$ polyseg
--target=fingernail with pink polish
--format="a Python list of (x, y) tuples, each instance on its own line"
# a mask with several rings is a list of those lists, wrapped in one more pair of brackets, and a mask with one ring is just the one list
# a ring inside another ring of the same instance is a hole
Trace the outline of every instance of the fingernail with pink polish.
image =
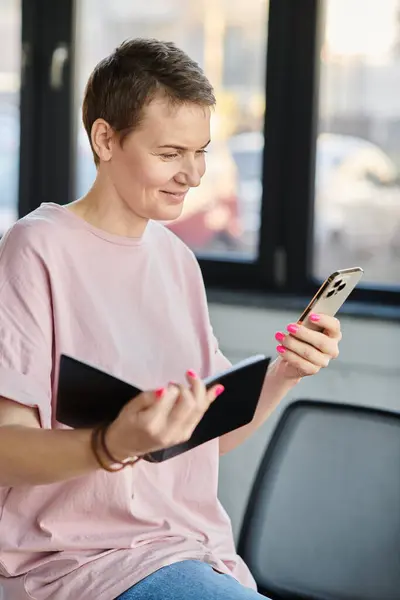
[(215, 395), (218, 396), (222, 394), (224, 392), (225, 388), (224, 386), (220, 384), (220, 385), (217, 386), (215, 390)]
[(275, 339), (280, 342), (282, 342), (284, 340), (286, 336), (281, 332), (277, 332), (275, 335)]
[(278, 345), (276, 348), (277, 352), (281, 354), (284, 354), (286, 352), (286, 348), (284, 346)]
[(287, 327), (287, 331), (290, 333), (295, 334), (299, 331), (299, 326), (295, 324), (289, 324)]
[(164, 396), (165, 392), (165, 388), (160, 388), (155, 391), (155, 395), (157, 399), (161, 399)]
[(320, 315), (313, 313), (310, 315), (310, 319), (312, 322), (316, 322), (320, 321)]
[(187, 373), (188, 376), (194, 379), (198, 378), (197, 377), (197, 375), (195, 371), (193, 370), (188, 370)]

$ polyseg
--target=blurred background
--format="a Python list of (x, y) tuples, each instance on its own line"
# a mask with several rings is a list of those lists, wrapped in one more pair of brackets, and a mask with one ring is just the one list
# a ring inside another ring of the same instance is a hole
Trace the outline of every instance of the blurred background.
[[(61, 41), (51, 55), (49, 68), (62, 79), (65, 62), (73, 60), (71, 90), (74, 159), (72, 197), (85, 193), (93, 181), (95, 171), (87, 139), (81, 123), (80, 107), (86, 80), (95, 64), (127, 37), (144, 36), (173, 40), (201, 64), (215, 87), (218, 105), (213, 124), (213, 141), (208, 158), (208, 170), (201, 188), (192, 191), (181, 219), (171, 226), (194, 250), (207, 255), (224, 254), (251, 260), (257, 258), (260, 234), (264, 144), (268, 145), (269, 139), (264, 137), (264, 124), (269, 115), (266, 97), (269, 9), (268, 0), (165, 0), (139, 1), (79, 0), (74, 7), (71, 43)], [(319, 28), (317, 125), (315, 139), (316, 157), (313, 190), (313, 275), (321, 279), (340, 264), (362, 264), (367, 272), (367, 281), (372, 284), (400, 285), (400, 105), (400, 2), (396, 0), (326, 0)], [(2, 232), (17, 218), (19, 199), (20, 103), (21, 77), (31, 62), (33, 49), (21, 44), (24, 3), (19, 0), (0, 0), (0, 228)], [(44, 10), (43, 24), (46, 28), (45, 4), (36, 8)], [(269, 201), (267, 188), (264, 194), (264, 204)], [(285, 163), (280, 167), (285, 177)]]
[[(190, 192), (182, 217), (168, 226), (198, 253), (209, 294), (212, 319), (223, 349), (234, 362), (258, 351), (274, 354), (274, 333), (296, 318), (322, 279), (336, 269), (360, 265), (366, 270), (364, 280), (343, 318), (344, 338), (341, 358), (316, 380), (302, 383), (301, 395), (399, 409), (400, 364), (398, 360), (400, 277), (400, 0), (135, 0), (0, 0), (0, 234), (17, 219), (47, 201), (66, 203), (84, 194), (93, 182), (95, 169), (81, 119), (81, 103), (87, 78), (96, 63), (126, 38), (141, 36), (173, 40), (201, 64), (215, 88), (218, 104), (212, 122), (213, 137), (207, 158), (208, 170), (200, 187)], [(237, 534), (251, 482), (273, 426), (280, 413), (279, 409), (261, 431), (242, 447), (221, 461), (221, 495)]]

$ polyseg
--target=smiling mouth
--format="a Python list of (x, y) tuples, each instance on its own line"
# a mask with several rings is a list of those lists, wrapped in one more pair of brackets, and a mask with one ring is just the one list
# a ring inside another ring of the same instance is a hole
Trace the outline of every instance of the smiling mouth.
[(161, 190), (162, 192), (163, 193), (167, 195), (172, 199), (174, 199), (180, 201), (184, 199), (188, 191), (189, 190), (186, 190), (182, 192), (170, 192), (165, 190)]

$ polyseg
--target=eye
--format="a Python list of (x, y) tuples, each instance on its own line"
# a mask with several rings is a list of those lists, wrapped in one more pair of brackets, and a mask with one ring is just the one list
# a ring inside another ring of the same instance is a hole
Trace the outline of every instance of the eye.
[(172, 160), (178, 157), (179, 155), (176, 153), (171, 153), (167, 154), (161, 154), (161, 157), (168, 160)]
[(201, 149), (197, 151), (197, 154), (202, 155), (207, 154), (207, 150), (205, 149)]

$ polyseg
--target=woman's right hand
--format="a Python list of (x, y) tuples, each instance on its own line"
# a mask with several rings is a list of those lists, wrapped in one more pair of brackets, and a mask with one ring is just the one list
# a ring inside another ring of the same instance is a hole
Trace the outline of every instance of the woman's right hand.
[(111, 455), (122, 461), (130, 457), (139, 456), (175, 445), (189, 440), (195, 428), (215, 398), (224, 391), (223, 385), (215, 385), (207, 391), (203, 382), (190, 370), (187, 375), (189, 387), (171, 383), (167, 388), (158, 390), (154, 392), (144, 392), (130, 401), (121, 411), (118, 416), (109, 427), (106, 434), (106, 445)]

